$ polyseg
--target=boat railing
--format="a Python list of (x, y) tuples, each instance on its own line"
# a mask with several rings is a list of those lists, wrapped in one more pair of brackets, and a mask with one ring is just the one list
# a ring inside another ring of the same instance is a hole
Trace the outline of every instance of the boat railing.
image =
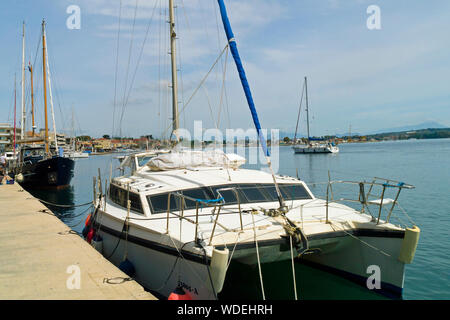
[[(414, 186), (403, 182), (384, 178), (375, 177), (370, 181), (348, 181), (342, 180), (328, 181), (326, 193), (326, 223), (329, 223), (329, 217), (328, 212), (329, 204), (333, 202), (352, 202), (361, 204), (361, 213), (365, 213), (366, 208), (376, 221), (376, 225), (380, 223), (381, 215), (383, 206), (391, 205), (387, 214), (385, 222), (389, 222), (393, 211), (398, 201), (399, 195), (403, 189), (411, 189), (415, 188)], [(359, 187), (358, 198), (356, 199), (343, 198), (335, 199), (333, 189), (333, 185), (337, 184), (358, 185)], [(386, 197), (386, 191), (390, 188), (396, 189), (394, 200)], [(376, 218), (370, 211), (369, 206), (370, 205), (378, 206), (378, 213)], [(381, 194), (374, 194), (376, 188), (381, 188)], [(368, 187), (368, 191), (366, 193), (366, 187)]]
[[(238, 193), (234, 187), (225, 188), (217, 189), (218, 196), (217, 199), (199, 199), (188, 196), (183, 194), (179, 192), (172, 192), (168, 193), (167, 206), (166, 229), (166, 233), (169, 234), (169, 223), (171, 214), (177, 216), (181, 220), (185, 220), (195, 225), (195, 243), (198, 244), (199, 242), (198, 234), (199, 218), (199, 212), (200, 206), (204, 206), (212, 208), (211, 216), (215, 216), (214, 222), (208, 245), (211, 245), (212, 241), (221, 211), (222, 206), (226, 205), (224, 198), (219, 191), (233, 191), (236, 197), (238, 205), (241, 231), (243, 230), (242, 214), (240, 202)], [(184, 212), (186, 204), (186, 200), (194, 201), (196, 205), (195, 209), (195, 221), (184, 216)], [(179, 202), (180, 214), (178, 214), (171, 212), (170, 205), (172, 196), (177, 198)]]

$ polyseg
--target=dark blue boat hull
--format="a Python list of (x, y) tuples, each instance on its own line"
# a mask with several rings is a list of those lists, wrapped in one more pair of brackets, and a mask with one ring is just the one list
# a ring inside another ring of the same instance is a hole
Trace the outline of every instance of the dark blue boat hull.
[[(16, 181), (25, 188), (60, 188), (68, 186), (73, 176), (74, 166), (75, 163), (73, 159), (57, 156), (47, 159), (38, 161), (34, 163), (30, 163), (24, 164), (20, 167), (16, 168), (15, 173)], [(18, 178), (20, 173), (20, 179)]]

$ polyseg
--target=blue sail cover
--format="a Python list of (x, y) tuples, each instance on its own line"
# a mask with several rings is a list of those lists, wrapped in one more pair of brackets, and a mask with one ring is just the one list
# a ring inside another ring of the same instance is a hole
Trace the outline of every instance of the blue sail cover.
[(267, 147), (266, 142), (261, 130), (261, 127), (255, 107), (247, 78), (237, 49), (237, 45), (231, 27), (223, 0), (218, 0), (222, 20), (226, 34), (229, 44), (230, 50), (234, 59), (245, 94), (252, 116), (254, 124), (256, 128), (261, 145), (266, 156), (269, 157), (270, 155), (269, 151)]

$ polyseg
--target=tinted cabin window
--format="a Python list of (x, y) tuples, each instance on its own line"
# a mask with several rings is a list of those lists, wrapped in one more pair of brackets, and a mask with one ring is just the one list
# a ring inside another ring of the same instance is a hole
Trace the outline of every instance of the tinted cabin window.
[(246, 186), (241, 186), (241, 189), (245, 195), (249, 203), (250, 202), (265, 202), (271, 199), (267, 199), (262, 192), (260, 188), (256, 185), (248, 185)]
[[(203, 187), (198, 189), (183, 190), (182, 194), (195, 199), (204, 200), (210, 200), (211, 198)], [(196, 201), (187, 199), (185, 197), (185, 209), (191, 209), (196, 208)]]
[(124, 208), (127, 208), (127, 197), (129, 196), (129, 199), (131, 203), (130, 210), (134, 211), (138, 213), (143, 214), (143, 211), (141, 202), (140, 197), (139, 195), (135, 193), (129, 192), (129, 195), (127, 190), (123, 189), (112, 184), (110, 186), (110, 193), (109, 191), (110, 198), (113, 202)]
[[(162, 194), (151, 196), (147, 196), (148, 200), (152, 207), (153, 211), (153, 213), (158, 213), (167, 212), (168, 198), (168, 193), (164, 193), (166, 194)], [(170, 199), (170, 211), (179, 211), (180, 205), (180, 197), (177, 196), (173, 194), (171, 194)]]
[[(225, 185), (221, 186), (218, 186), (212, 187), (212, 189), (215, 195), (215, 199), (221, 196), (224, 198), (225, 203), (230, 204), (234, 204), (238, 202), (236, 198), (236, 193), (238, 194), (239, 199), (240, 203), (246, 203), (248, 202), (244, 194), (238, 185)], [(230, 189), (235, 188), (235, 192)], [(226, 190), (219, 190), (221, 189), (228, 189)], [(220, 191), (220, 196), (219, 194)]]
[(278, 201), (278, 198), (275, 186), (273, 184), (269, 185), (270, 184), (263, 184), (265, 185), (260, 185), (260, 189), (270, 201)]
[(281, 192), (285, 200), (294, 200), (309, 199), (311, 198), (304, 187), (301, 185), (296, 184), (294, 185), (280, 185)]
[[(184, 190), (183, 194), (192, 198), (204, 200), (216, 199), (222, 195), (226, 204), (237, 204), (236, 192), (238, 194), (240, 203), (252, 203), (259, 202), (278, 201), (276, 190), (274, 184), (240, 184), (238, 185), (224, 185), (220, 186), (206, 187)], [(306, 190), (303, 185), (297, 184), (280, 184), (280, 190), (285, 200), (293, 200), (312, 199)], [(153, 213), (160, 213), (167, 212), (168, 193), (156, 195), (148, 196), (147, 197)], [(170, 211), (180, 211), (181, 205), (181, 198), (172, 193), (170, 200)], [(196, 205), (196, 200), (185, 199), (185, 209), (195, 209)], [(231, 188), (235, 188), (235, 193)]]

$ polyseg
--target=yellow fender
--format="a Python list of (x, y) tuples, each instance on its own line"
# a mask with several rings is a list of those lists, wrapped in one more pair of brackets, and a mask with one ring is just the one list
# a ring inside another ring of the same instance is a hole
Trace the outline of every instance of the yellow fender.
[(415, 255), (416, 250), (419, 239), (420, 234), (420, 230), (417, 226), (413, 226), (413, 228), (406, 228), (405, 233), (404, 239), (403, 239), (401, 248), (398, 260), (406, 264), (410, 264), (413, 260)]

